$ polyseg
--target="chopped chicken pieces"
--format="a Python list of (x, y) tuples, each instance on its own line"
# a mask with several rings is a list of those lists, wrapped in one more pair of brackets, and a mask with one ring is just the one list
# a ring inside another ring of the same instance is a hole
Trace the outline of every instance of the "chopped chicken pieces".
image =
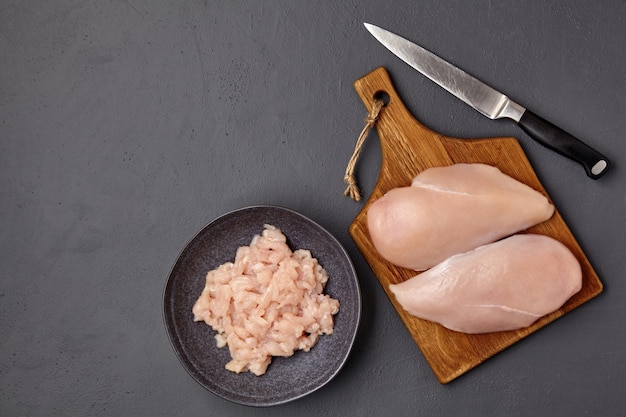
[(256, 375), (265, 374), (273, 356), (290, 357), (297, 350), (309, 351), (316, 343), (321, 334), (333, 334), (334, 326), (333, 316), (339, 311), (339, 301), (322, 293), (329, 276), (308, 250), (300, 249), (292, 252), (283, 233), (274, 226), (266, 225), (261, 235), (254, 236), (250, 245), (238, 248), (234, 262), (228, 262), (207, 273), (205, 288), (193, 307), (194, 321), (204, 321), (217, 331), (216, 342), (218, 347), (228, 346), (232, 360), (225, 365), (227, 369), (237, 373), (249, 371)]

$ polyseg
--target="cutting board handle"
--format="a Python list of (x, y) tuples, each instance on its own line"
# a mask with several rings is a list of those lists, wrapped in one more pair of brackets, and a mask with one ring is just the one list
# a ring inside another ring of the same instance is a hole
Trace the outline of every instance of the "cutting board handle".
[(354, 84), (356, 91), (370, 113), (375, 100), (382, 97), (386, 104), (382, 110), (376, 125), (381, 147), (382, 162), (379, 180), (390, 182), (392, 186), (406, 185), (397, 181), (401, 178), (405, 178), (407, 174), (414, 175), (429, 167), (436, 166), (449, 165), (453, 163), (441, 141), (442, 135), (431, 130), (414, 118), (398, 95), (385, 68), (380, 67), (358, 80)]

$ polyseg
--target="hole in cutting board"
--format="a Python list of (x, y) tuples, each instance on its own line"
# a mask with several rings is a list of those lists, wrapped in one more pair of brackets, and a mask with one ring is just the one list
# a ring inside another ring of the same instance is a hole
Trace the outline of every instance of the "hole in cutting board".
[(390, 97), (388, 93), (384, 91), (380, 90), (373, 94), (374, 101), (375, 100), (381, 100), (383, 103), (383, 107), (384, 107), (389, 103), (390, 99)]

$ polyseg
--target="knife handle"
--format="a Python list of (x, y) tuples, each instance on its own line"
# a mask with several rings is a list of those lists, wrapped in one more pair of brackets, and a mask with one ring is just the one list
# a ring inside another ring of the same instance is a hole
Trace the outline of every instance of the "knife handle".
[(583, 165), (588, 176), (593, 179), (597, 179), (603, 175), (607, 170), (610, 164), (609, 160), (601, 154), (575, 137), (530, 111), (526, 110), (517, 124), (530, 136), (535, 140), (545, 146)]

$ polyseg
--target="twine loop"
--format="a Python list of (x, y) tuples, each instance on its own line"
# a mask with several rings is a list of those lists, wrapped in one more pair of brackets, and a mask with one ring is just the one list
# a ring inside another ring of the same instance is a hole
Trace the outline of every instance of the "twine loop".
[(383, 100), (376, 98), (369, 113), (365, 119), (365, 125), (357, 140), (354, 151), (348, 163), (344, 177), (344, 182), (348, 185), (343, 195), (349, 196), (353, 201), (360, 201), (362, 197), (354, 174), (356, 164), (369, 130), (374, 127), (380, 113), (385, 104)]

